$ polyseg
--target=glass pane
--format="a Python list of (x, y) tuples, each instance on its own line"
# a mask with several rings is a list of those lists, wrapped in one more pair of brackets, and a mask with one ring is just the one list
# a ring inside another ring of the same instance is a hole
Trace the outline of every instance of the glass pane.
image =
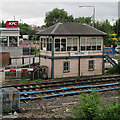
[(66, 39), (61, 39), (61, 51), (66, 51)]
[(92, 38), (92, 46), (96, 46), (96, 38)]
[(94, 61), (89, 61), (89, 69), (93, 69), (94, 67)]
[(71, 38), (67, 38), (67, 46), (72, 46), (73, 42), (73, 39)]
[(77, 41), (78, 39), (77, 38), (73, 38), (73, 46), (77, 46)]
[(60, 51), (60, 39), (55, 39), (55, 51)]
[(97, 39), (97, 45), (100, 45), (101, 46), (102, 39), (98, 38)]

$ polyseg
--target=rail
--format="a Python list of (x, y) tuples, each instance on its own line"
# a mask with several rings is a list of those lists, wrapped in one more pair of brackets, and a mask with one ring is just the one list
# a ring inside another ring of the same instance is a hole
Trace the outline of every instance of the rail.
[[(48, 98), (60, 96), (74, 94), (82, 93), (85, 92), (83, 93), (93, 92), (95, 90), (84, 90), (86, 91), (81, 91), (69, 92), (57, 94), (45, 96), (37, 97), (32, 97), (20, 98), (20, 100), (30, 100), (35, 99)], [(112, 88), (104, 89), (96, 90), (96, 92), (102, 92), (112, 90), (116, 90), (120, 89), (120, 87), (114, 87), (116, 88)]]
[[(56, 93), (58, 91), (62, 91), (67, 90), (74, 89), (78, 88), (76, 89), (90, 88), (105, 87), (119, 85), (120, 83), (120, 82), (116, 82), (118, 83), (107, 84), (97, 85), (90, 85), (82, 86), (68, 87), (57, 89), (43, 91), (39, 91), (25, 92), (20, 92), (21, 96), (23, 94), (31, 94), (44, 93), (55, 92)], [(82, 91), (77, 91), (67, 92), (63, 92), (59, 94), (50, 95), (37, 97), (28, 97), (20, 98), (20, 100), (26, 100), (36, 99), (40, 98), (38, 99), (43, 98), (47, 98), (60, 96), (64, 95), (77, 94), (83, 92), (91, 92), (94, 90), (86, 90)], [(120, 87), (114, 87), (116, 88), (111, 88), (103, 89), (95, 90), (99, 92), (102, 91), (115, 90), (120, 89)]]
[(33, 94), (40, 93), (53, 92), (65, 90), (71, 89), (75, 89), (78, 88), (76, 89), (86, 88), (90, 88), (103, 87), (111, 86), (115, 85), (119, 85), (120, 83), (120, 82), (116, 82), (118, 83), (109, 84), (97, 85), (90, 85), (82, 86), (68, 87), (57, 89), (49, 90), (43, 91), (39, 91), (25, 92), (20, 92), (20, 94)]

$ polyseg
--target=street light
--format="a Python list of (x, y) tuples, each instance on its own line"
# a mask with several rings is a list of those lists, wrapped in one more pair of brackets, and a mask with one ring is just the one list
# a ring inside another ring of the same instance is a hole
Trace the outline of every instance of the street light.
[(92, 21), (92, 25), (94, 28), (95, 18), (95, 6), (81, 6), (83, 5), (79, 6), (80, 7), (92, 7), (93, 8), (93, 12)]

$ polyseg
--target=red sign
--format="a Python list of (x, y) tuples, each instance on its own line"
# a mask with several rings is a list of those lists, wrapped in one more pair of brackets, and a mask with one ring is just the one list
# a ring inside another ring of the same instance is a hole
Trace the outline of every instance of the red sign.
[(6, 24), (7, 29), (9, 27), (18, 27), (18, 21), (7, 21)]

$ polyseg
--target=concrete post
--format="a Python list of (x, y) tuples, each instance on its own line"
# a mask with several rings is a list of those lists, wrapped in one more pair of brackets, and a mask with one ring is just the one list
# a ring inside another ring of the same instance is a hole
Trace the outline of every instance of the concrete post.
[(6, 38), (8, 38), (7, 41), (7, 45), (9, 48), (9, 36)]
[(17, 38), (17, 47), (19, 47), (19, 35)]

